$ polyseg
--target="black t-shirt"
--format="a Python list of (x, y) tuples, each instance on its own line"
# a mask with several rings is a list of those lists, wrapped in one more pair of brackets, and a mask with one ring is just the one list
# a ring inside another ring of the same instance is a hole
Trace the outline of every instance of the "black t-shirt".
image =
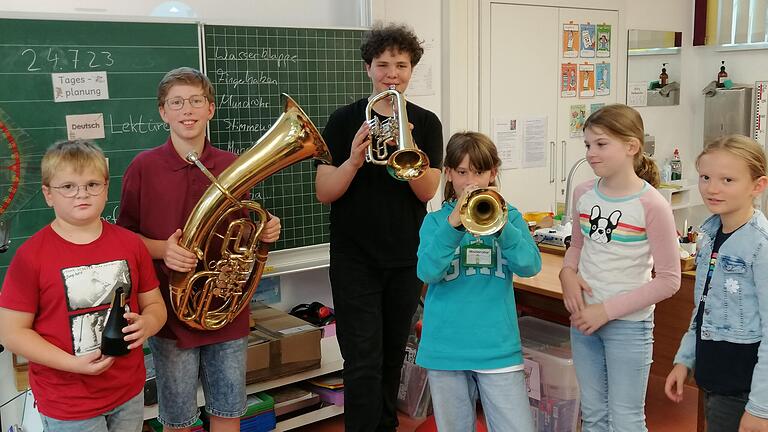
[[(415, 265), (419, 238), (418, 233), (426, 211), (426, 205), (417, 198), (406, 181), (399, 181), (390, 176), (385, 166), (366, 162), (357, 172), (345, 194), (331, 204), (330, 221), (331, 254), (351, 254), (368, 262), (372, 265), (388, 268)], [(334, 166), (338, 167), (349, 158), (352, 140), (365, 119), (365, 109), (369, 100), (361, 99), (351, 104), (337, 109), (329, 118), (323, 134), (332, 156)], [(443, 151), (442, 124), (435, 114), (409, 102), (406, 107), (408, 120), (414, 126), (411, 132), (417, 147), (428, 155), (431, 167), (440, 169), (442, 165)], [(382, 121), (387, 117), (379, 116)]]
[(715, 270), (720, 247), (735, 231), (725, 234), (720, 226), (714, 240), (713, 249), (708, 263), (709, 267), (702, 295), (695, 318), (696, 328), (696, 364), (694, 374), (697, 384), (704, 390), (724, 395), (735, 395), (750, 392), (753, 371), (758, 359), (757, 354), (760, 343), (741, 344), (724, 341), (702, 340), (701, 335), (701, 329), (704, 315), (707, 311), (706, 298), (709, 291), (712, 275)]

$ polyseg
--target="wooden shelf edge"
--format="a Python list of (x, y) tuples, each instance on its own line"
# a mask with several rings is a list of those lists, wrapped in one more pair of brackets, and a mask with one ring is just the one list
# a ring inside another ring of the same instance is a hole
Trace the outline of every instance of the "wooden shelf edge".
[(299, 416), (288, 419), (277, 423), (275, 431), (287, 431), (293, 429), (341, 414), (344, 412), (344, 405), (330, 405), (319, 409), (308, 412)]

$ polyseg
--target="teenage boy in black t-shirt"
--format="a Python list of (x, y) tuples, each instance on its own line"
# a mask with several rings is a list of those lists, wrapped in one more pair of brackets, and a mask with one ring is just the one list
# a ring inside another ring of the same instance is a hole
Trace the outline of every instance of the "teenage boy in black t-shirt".
[[(345, 404), (345, 431), (393, 431), (397, 428), (396, 402), (401, 367), (411, 319), (417, 305), (423, 283), (416, 277), (416, 254), (419, 228), (426, 213), (426, 202), (433, 197), (439, 184), (443, 151), (442, 126), (435, 114), (409, 102), (406, 109), (414, 142), (429, 157), (430, 166), (420, 178), (408, 181), (399, 181), (390, 176), (386, 167), (363, 162), (370, 139), (364, 113), (369, 99), (362, 99), (336, 110), (330, 117), (323, 135), (330, 149), (334, 164), (317, 166), (316, 188), (318, 199), (324, 203), (332, 203), (330, 217), (330, 277), (337, 320), (337, 335), (344, 360)], [(372, 97), (394, 85), (399, 92), (405, 93), (413, 70), (424, 52), (416, 35), (403, 25), (375, 26), (368, 34), (361, 48), (361, 54), (372, 83)], [(393, 115), (390, 98), (383, 98), (372, 108), (381, 121)]]

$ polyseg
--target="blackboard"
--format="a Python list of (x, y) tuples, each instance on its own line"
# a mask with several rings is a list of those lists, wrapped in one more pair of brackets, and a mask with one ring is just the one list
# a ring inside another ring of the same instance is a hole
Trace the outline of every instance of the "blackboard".
[[(215, 146), (238, 153), (243, 152), (256, 142), (280, 115), (283, 109), (282, 92), (291, 95), (304, 110), (321, 131), (333, 110), (370, 94), (370, 81), (366, 74), (359, 49), (364, 31), (352, 29), (316, 29), (204, 25), (204, 45), (206, 73), (215, 87), (217, 112), (210, 124), (210, 137)], [(317, 202), (314, 185), (315, 170), (313, 162), (305, 161), (287, 168), (265, 180), (255, 188), (255, 196), (270, 212), (280, 217), (283, 229), (279, 240), (272, 250), (288, 250), (323, 244), (329, 241), (329, 207)], [(270, 253), (271, 260), (282, 255)], [(298, 263), (294, 268), (310, 265)]]
[[(180, 66), (200, 67), (199, 24), (189, 23), (78, 21), (0, 19), (0, 119), (14, 126), (9, 131), (12, 137), (24, 137), (19, 144), (22, 158), (30, 168), (39, 166), (41, 152), (51, 144), (68, 137), (66, 115), (102, 113), (105, 137), (93, 140), (102, 147), (108, 157), (110, 169), (110, 188), (104, 218), (113, 222), (117, 215), (123, 171), (140, 150), (157, 146), (167, 140), (168, 130), (158, 114), (156, 101), (157, 85), (167, 71)], [(8, 251), (0, 255), (0, 277), (3, 275), (17, 247), (27, 238), (53, 219), (53, 212), (46, 205), (40, 193), (39, 170), (31, 169), (22, 173), (19, 186), (32, 195), (20, 208), (13, 208), (0, 216), (11, 223), (11, 243)], [(54, 102), (53, 74), (75, 72), (106, 72), (109, 99), (101, 100)], [(4, 168), (10, 166), (9, 144), (6, 134), (0, 134), (0, 162)], [(12, 184), (8, 175), (0, 176), (0, 191), (6, 192)]]

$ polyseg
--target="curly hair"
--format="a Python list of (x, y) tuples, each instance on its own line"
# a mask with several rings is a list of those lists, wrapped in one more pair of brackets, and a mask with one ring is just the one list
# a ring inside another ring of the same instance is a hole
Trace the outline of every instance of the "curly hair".
[(411, 59), (411, 66), (416, 66), (420, 60), (424, 52), (422, 43), (411, 29), (403, 24), (394, 24), (384, 25), (378, 22), (366, 34), (360, 49), (362, 58), (369, 66), (374, 59), (386, 51), (390, 49), (397, 52), (409, 54)]

